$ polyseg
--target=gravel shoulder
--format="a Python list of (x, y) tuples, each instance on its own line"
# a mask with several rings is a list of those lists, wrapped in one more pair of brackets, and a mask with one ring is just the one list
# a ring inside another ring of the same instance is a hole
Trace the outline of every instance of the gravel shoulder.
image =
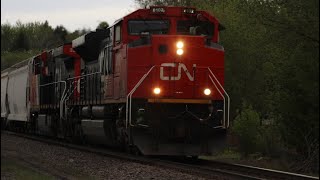
[(201, 177), (191, 174), (184, 173), (174, 170), (135, 163), (108, 157), (66, 148), (48, 144), (1, 133), (1, 179), (29, 179), (25, 176), (21, 176), (25, 178), (19, 178), (22, 171), (27, 171), (27, 174), (31, 174), (32, 179), (127, 179), (162, 179), (171, 180), (205, 179)]
[(33, 166), (27, 163), (22, 160), (19, 160), (11, 157), (5, 156), (1, 156), (1, 180), (19, 179), (42, 180), (40, 179), (52, 180), (56, 179), (55, 177), (45, 172), (33, 167)]

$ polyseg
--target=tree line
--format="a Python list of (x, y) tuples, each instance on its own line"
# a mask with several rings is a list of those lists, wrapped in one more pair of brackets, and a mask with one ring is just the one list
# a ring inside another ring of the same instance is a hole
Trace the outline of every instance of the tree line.
[[(23, 24), (19, 21), (13, 25), (9, 23), (1, 24), (1, 70), (5, 69), (18, 62), (25, 59), (30, 57), (40, 52), (45, 49), (51, 49), (59, 46), (67, 42), (70, 42), (80, 36), (90, 31), (90, 29), (83, 28), (76, 30), (72, 32), (68, 31), (63, 25), (59, 25), (54, 28), (49, 25), (48, 21), (42, 22), (32, 22)], [(96, 28), (103, 28), (108, 27), (108, 23), (103, 21)]]

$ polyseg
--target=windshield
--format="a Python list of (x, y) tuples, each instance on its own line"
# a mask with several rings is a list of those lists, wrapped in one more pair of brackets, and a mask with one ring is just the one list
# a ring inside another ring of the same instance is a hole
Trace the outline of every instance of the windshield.
[(190, 35), (200, 35), (213, 36), (214, 30), (214, 24), (208, 21), (199, 21), (183, 20), (179, 20), (181, 21), (177, 21), (177, 34)]
[(132, 20), (128, 22), (129, 32), (130, 35), (139, 35), (143, 32), (148, 32), (151, 34), (167, 34), (169, 30), (169, 21), (167, 20)]

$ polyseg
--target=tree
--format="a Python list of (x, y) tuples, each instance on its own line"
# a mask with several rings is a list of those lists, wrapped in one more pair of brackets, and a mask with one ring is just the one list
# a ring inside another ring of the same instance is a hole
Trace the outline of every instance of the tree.
[(249, 153), (255, 152), (257, 149), (259, 129), (260, 124), (259, 123), (259, 116), (257, 112), (253, 110), (252, 106), (248, 106), (244, 102), (242, 110), (240, 111), (235, 119), (232, 129), (239, 138), (241, 153), (242, 151), (246, 157)]
[(11, 50), (14, 43), (13, 43), (15, 38), (15, 34), (16, 34), (12, 26), (8, 23), (4, 24), (1, 24), (1, 52), (7, 51)]
[(24, 31), (22, 30), (21, 29), (18, 33), (17, 38), (15, 41), (15, 45), (14, 45), (12, 50), (14, 51), (17, 50), (29, 50), (29, 45), (27, 37)]
[(66, 37), (68, 33), (68, 32), (64, 26), (60, 25), (61, 26), (57, 26), (54, 30), (53, 32), (55, 36), (59, 38), (60, 42), (61, 43), (65, 43), (66, 41)]
[(101, 21), (103, 22), (100, 22), (96, 29), (104, 29), (109, 27), (109, 24), (105, 21)]
[(313, 0), (307, 2), (302, 0), (286, 1), (239, 1), (232, 0), (228, 1), (221, 1), (211, 10), (228, 29), (221, 34), (221, 41), (225, 47), (226, 51), (226, 85), (232, 100), (233, 113), (241, 107), (241, 102), (244, 100), (251, 104), (261, 115), (261, 121), (273, 119), (278, 128), (282, 139), (285, 146), (290, 149), (294, 148), (300, 156), (300, 158), (310, 160), (307, 164), (318, 159), (314, 156), (319, 152), (319, 60), (319, 1)]

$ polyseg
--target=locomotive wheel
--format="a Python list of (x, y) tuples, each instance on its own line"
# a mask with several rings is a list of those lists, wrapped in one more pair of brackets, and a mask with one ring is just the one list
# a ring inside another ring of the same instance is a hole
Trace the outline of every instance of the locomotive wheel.
[(129, 140), (129, 138), (127, 134), (125, 134), (125, 138), (124, 145), (125, 151), (130, 154), (136, 155), (137, 156), (142, 155), (142, 154), (138, 147), (134, 145), (130, 145)]
[(84, 142), (84, 137), (81, 126), (80, 124), (75, 124), (73, 128), (74, 128), (73, 131), (74, 132), (72, 136), (72, 142), (78, 144), (83, 144)]
[(136, 156), (140, 156), (143, 155), (137, 146), (133, 145), (129, 145), (125, 147), (128, 147), (126, 148), (126, 152), (128, 152), (128, 153)]
[(199, 156), (191, 156), (191, 159), (194, 160), (198, 160), (199, 158)]
[(6, 120), (3, 118), (1, 118), (1, 129), (6, 129)]
[(124, 120), (122, 119), (117, 119), (116, 122), (116, 140), (119, 145), (123, 151), (124, 151), (128, 152), (129, 146), (128, 148), (129, 143), (129, 139), (124, 126)]
[(10, 131), (13, 131), (13, 129), (10, 121), (9, 120), (6, 124), (6, 129)]

